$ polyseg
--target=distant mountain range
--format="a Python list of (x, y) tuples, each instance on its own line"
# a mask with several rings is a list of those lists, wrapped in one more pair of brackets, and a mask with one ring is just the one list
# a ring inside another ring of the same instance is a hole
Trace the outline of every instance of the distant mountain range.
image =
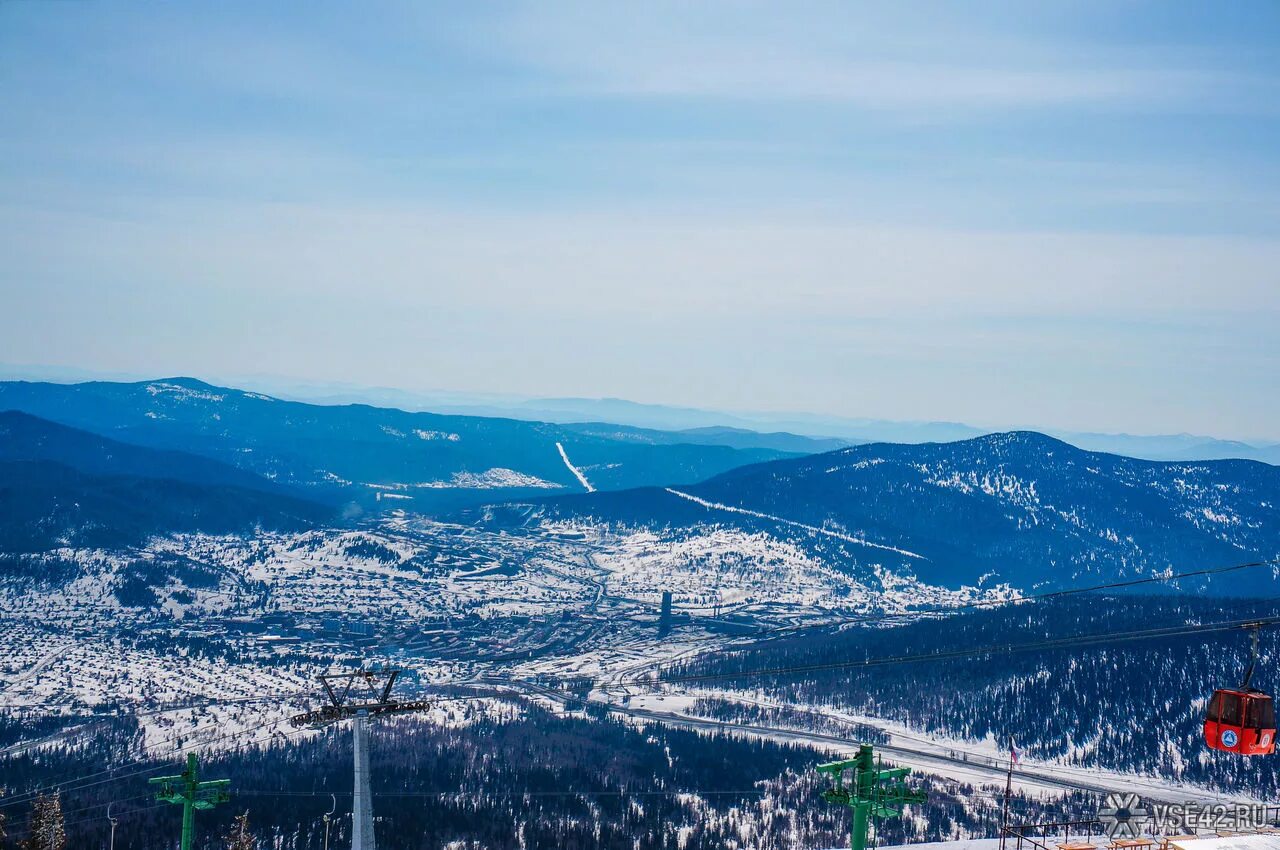
[[(1186, 433), (1140, 435), (1039, 427), (1026, 428), (1024, 423), (1008, 423), (1000, 427), (980, 427), (951, 421), (911, 421), (850, 417), (792, 411), (727, 411), (637, 402), (619, 398), (539, 397), (442, 391), (417, 391), (334, 382), (306, 382), (266, 376), (253, 376), (225, 382), (283, 399), (321, 405), (370, 405), (407, 411), (561, 424), (608, 423), (655, 431), (696, 434), (707, 429), (816, 438), (817, 446), (794, 442), (782, 450), (806, 453), (871, 442), (923, 443), (956, 441), (1008, 430), (1038, 430), (1081, 448), (1152, 460), (1253, 459), (1280, 466), (1280, 440), (1240, 441)], [(0, 375), (34, 381), (64, 383), (106, 379), (116, 382), (147, 383), (122, 376), (80, 370), (0, 364)], [(686, 442), (733, 443), (692, 439)]]
[(589, 422), (585, 423), (567, 423), (563, 427), (576, 433), (613, 440), (661, 445), (685, 444), (711, 446), (724, 446), (739, 449), (760, 449), (787, 454), (814, 454), (850, 446), (848, 441), (835, 438), (808, 437), (786, 432), (763, 432), (724, 426), (712, 426), (673, 431), (667, 431), (606, 423)]
[[(856, 565), (880, 564), (910, 571), (927, 582), (946, 585), (1007, 582), (1017, 588), (1077, 585), (1137, 576), (1168, 569), (1180, 571), (1280, 557), (1280, 468), (1252, 461), (1155, 462), (1085, 451), (1035, 432), (1014, 432), (943, 444), (874, 444), (738, 468), (691, 487), (642, 489), (541, 501), (534, 515), (613, 522), (631, 526), (693, 529), (713, 525), (762, 530), (803, 546), (823, 548), (828, 556)], [(1276, 589), (1271, 568), (1223, 576), (1213, 585), (1221, 592)]]
[(692, 483), (741, 465), (831, 447), (832, 443), (788, 435), (729, 432), (678, 434), (593, 424), (567, 426), (507, 419), (415, 413), (363, 405), (329, 406), (282, 401), (262, 394), (218, 387), (188, 377), (132, 383), (94, 382), (70, 385), (36, 382), (0, 382), (0, 410), (13, 409), (140, 447), (196, 454), (288, 486), (325, 501), (352, 501), (369, 507), (378, 501), (423, 510), (493, 499), (496, 491), (519, 495), (626, 488), (650, 484)]
[[(781, 432), (765, 433), (723, 426), (668, 431), (596, 422), (563, 424), (411, 412), (360, 405), (313, 405), (177, 378), (135, 383), (0, 383), (0, 409), (19, 410), (0, 419), (0, 462), (5, 462), (11, 508), (24, 524), (39, 518), (35, 505), (55, 517), (41, 541), (112, 522), (109, 506), (127, 490), (138, 515), (118, 514), (128, 536), (144, 529), (232, 528), (237, 523), (311, 522), (338, 508), (348, 519), (377, 506), (451, 514), (475, 505), (534, 504), (536, 513), (674, 528), (726, 525), (765, 530), (842, 562), (900, 569), (938, 585), (1006, 582), (1023, 589), (1280, 556), (1280, 467), (1252, 461), (1158, 462), (1090, 452), (1035, 432), (1015, 432), (946, 443), (857, 445)], [(226, 508), (232, 494), (248, 506), (243, 517)], [(73, 503), (89, 513), (66, 513)]]
[[(945, 421), (905, 421), (868, 418), (855, 418), (796, 412), (731, 412), (635, 402), (617, 398), (544, 398), (524, 399), (444, 393), (414, 393), (383, 388), (371, 389), (304, 387), (295, 389), (295, 397), (320, 403), (369, 403), (388, 404), (411, 410), (431, 410), (441, 413), (504, 417), (557, 423), (604, 422), (662, 431), (690, 433), (705, 429), (725, 429), (761, 433), (780, 432), (846, 445), (880, 442), (914, 443), (958, 441), (1008, 429), (992, 429)], [(1251, 443), (1192, 434), (1139, 435), (1073, 431), (1049, 428), (1040, 430), (1081, 448), (1152, 460), (1252, 459), (1280, 465), (1280, 442)]]
[(64, 546), (113, 547), (135, 543), (153, 534), (180, 532), (232, 533), (258, 530), (295, 530), (333, 521), (335, 509), (294, 495), (264, 478), (212, 460), (175, 451), (161, 451), (125, 444), (17, 412), (0, 412), (0, 552), (42, 551)]

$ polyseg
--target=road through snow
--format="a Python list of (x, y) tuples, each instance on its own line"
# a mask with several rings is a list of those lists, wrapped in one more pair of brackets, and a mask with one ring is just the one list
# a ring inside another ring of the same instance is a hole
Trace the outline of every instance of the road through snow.
[[(1013, 783), (1015, 788), (1032, 793), (1060, 793), (1065, 790), (1086, 791), (1101, 795), (1117, 792), (1136, 792), (1145, 800), (1169, 803), (1246, 804), (1258, 801), (1200, 787), (1162, 781), (1152, 777), (1039, 763), (1022, 763), (1014, 770)], [(585, 700), (523, 680), (507, 680), (502, 684), (564, 703), (589, 703), (638, 720), (647, 720), (691, 729), (744, 734), (809, 745), (835, 752), (848, 752), (856, 743), (848, 738), (821, 733), (749, 723), (724, 721), (688, 715), (681, 712), (649, 709), (592, 699)], [(876, 745), (877, 749), (896, 763), (935, 775), (973, 784), (1003, 784), (1008, 763), (974, 754), (949, 750), (943, 742), (929, 742), (891, 734), (891, 743)]]

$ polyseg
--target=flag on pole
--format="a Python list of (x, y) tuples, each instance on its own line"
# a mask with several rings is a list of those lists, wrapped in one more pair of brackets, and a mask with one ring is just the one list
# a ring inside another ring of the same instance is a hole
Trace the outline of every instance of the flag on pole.
[(1019, 754), (1015, 747), (1011, 743), (1010, 750), (1010, 758), (1011, 764), (1019, 762)]

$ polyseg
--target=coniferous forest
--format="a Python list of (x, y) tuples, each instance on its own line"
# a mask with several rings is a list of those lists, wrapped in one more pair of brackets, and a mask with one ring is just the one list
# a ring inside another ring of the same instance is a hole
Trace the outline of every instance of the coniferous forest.
[[(551, 714), (526, 703), (516, 719), (494, 719), (476, 711), (463, 725), (443, 726), (410, 717), (378, 723), (371, 737), (374, 803), (379, 845), (390, 850), (433, 848), (512, 850), (516, 848), (639, 848), (643, 850), (830, 847), (846, 844), (849, 813), (820, 799), (824, 785), (812, 768), (833, 754), (762, 740)], [(323, 815), (337, 803), (330, 834), (331, 847), (350, 843), (351, 745), (349, 730), (341, 727), (264, 748), (219, 755), (201, 762), (202, 777), (232, 779), (232, 802), (197, 815), (200, 848), (223, 847), (224, 837), (238, 829), (234, 819), (248, 811), (247, 831), (263, 846), (291, 850), (321, 850), (324, 837)], [(0, 810), (8, 815), (9, 847), (29, 837), (32, 790), (59, 795), (70, 847), (105, 846), (109, 829), (105, 809), (110, 801), (119, 822), (115, 840), (119, 850), (158, 850), (175, 846), (180, 820), (179, 807), (154, 802), (147, 778), (181, 770), (177, 760), (106, 772), (91, 784), (72, 780), (99, 772), (138, 732), (124, 724), (73, 752), (66, 749), (3, 763), (4, 782), (16, 791)], [(879, 826), (880, 842), (923, 841), (990, 833), (998, 827), (1002, 799), (996, 791), (920, 778), (917, 786), (930, 792), (930, 802)], [(1015, 794), (1011, 820), (1053, 817), (1092, 805), (1084, 797), (1072, 797), (1048, 807)]]
[[(1092, 645), (1078, 645), (1082, 637), (1132, 634), (1163, 627), (1226, 622), (1275, 615), (1275, 601), (1124, 595), (1104, 598), (1091, 594), (961, 614), (894, 627), (882, 623), (775, 640), (751, 649), (705, 656), (666, 669), (666, 677), (723, 676), (696, 682), (705, 687), (757, 691), (783, 702), (820, 705), (898, 721), (919, 730), (970, 741), (992, 739), (1003, 748), (1013, 744), (1035, 757), (1086, 766), (1137, 772), (1273, 798), (1280, 789), (1280, 777), (1267, 759), (1244, 759), (1206, 749), (1201, 733), (1206, 700), (1215, 688), (1237, 686), (1248, 663), (1249, 637), (1244, 629), (1136, 640), (1111, 637)], [(1255, 686), (1275, 692), (1276, 634), (1263, 629)], [(1057, 639), (1074, 645), (1017, 652), (1018, 647)], [(772, 674), (760, 672), (812, 665), (832, 667)], [(929, 655), (959, 651), (965, 656), (932, 661)], [(910, 660), (861, 667), (864, 662), (905, 657)]]

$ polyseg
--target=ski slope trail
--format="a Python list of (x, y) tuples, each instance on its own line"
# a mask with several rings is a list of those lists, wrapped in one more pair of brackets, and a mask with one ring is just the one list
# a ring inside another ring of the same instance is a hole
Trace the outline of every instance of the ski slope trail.
[(556, 442), (556, 446), (563, 461), (569, 471), (573, 474), (588, 493), (594, 493), (595, 489), (580, 469), (573, 464), (569, 458), (565, 449), (561, 442)]
[(713, 502), (672, 488), (665, 488), (667, 492), (693, 502), (711, 510), (717, 510), (745, 515), (768, 520), (784, 525), (805, 530), (815, 534), (823, 535), (858, 545), (892, 552), (918, 560), (928, 560), (923, 555), (886, 544), (877, 543), (864, 538), (745, 508)]

